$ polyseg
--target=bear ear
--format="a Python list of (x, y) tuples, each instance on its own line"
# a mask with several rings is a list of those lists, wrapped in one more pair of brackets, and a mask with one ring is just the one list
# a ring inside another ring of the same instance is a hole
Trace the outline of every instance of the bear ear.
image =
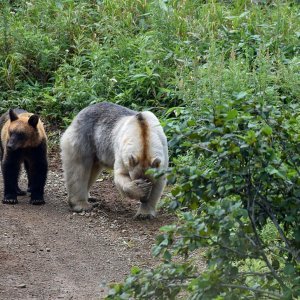
[(161, 159), (157, 157), (153, 159), (151, 163), (151, 167), (154, 168), (159, 168), (159, 167), (161, 163)]
[(134, 116), (136, 117), (138, 121), (143, 121), (144, 119), (144, 117), (142, 113), (138, 113)]
[(30, 125), (35, 128), (36, 128), (39, 120), (39, 117), (36, 115), (31, 115), (28, 121), (29, 125)]
[(130, 155), (129, 158), (129, 166), (133, 168), (138, 164), (138, 160), (134, 155)]
[(13, 109), (10, 109), (9, 112), (10, 121), (12, 122), (18, 119), (18, 117), (16, 113), (15, 113)]

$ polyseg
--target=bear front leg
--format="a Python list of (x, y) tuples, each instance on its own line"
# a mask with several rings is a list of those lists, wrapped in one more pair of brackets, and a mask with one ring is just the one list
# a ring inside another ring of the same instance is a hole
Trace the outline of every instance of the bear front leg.
[(2, 202), (5, 204), (17, 204), (18, 202), (17, 198), (18, 188), (18, 181), (20, 169), (20, 163), (19, 159), (12, 154), (8, 154), (3, 160), (2, 165), (2, 169), (4, 184), (4, 198)]
[(153, 185), (150, 194), (148, 198), (141, 201), (140, 206), (135, 216), (135, 218), (147, 219), (151, 219), (155, 217), (156, 215), (156, 205), (162, 194), (165, 186), (166, 184), (166, 179), (163, 177), (157, 180)]
[(44, 189), (47, 177), (48, 165), (47, 160), (46, 153), (42, 147), (35, 149), (32, 154), (30, 158), (26, 160), (27, 168), (28, 180), (31, 194), (31, 198), (29, 203), (35, 205), (40, 205), (45, 203), (44, 198)]

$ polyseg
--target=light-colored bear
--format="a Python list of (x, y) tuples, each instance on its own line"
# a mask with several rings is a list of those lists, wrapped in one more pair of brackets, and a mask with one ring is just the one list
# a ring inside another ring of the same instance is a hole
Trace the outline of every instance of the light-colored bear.
[(86, 107), (76, 116), (61, 138), (61, 152), (65, 182), (67, 188), (69, 205), (75, 212), (87, 211), (92, 208), (92, 204), (88, 202), (89, 190), (98, 177), (100, 172), (104, 168), (112, 168), (114, 172), (114, 180), (118, 189), (122, 194), (141, 201), (136, 217), (155, 217), (156, 213), (155, 207), (161, 196), (166, 183), (165, 175), (157, 178), (144, 174), (150, 168), (155, 168), (159, 170), (165, 170), (168, 166), (168, 153), (167, 140), (159, 121), (150, 111), (137, 112), (116, 104), (104, 102)]

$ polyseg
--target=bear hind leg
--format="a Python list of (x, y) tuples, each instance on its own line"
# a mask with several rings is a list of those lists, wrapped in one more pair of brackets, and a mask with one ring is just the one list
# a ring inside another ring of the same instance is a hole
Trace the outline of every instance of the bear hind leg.
[[(98, 161), (94, 161), (93, 165), (91, 169), (89, 180), (88, 186), (88, 190), (89, 192), (92, 186), (96, 181), (103, 167), (102, 166)], [(96, 202), (96, 199), (92, 197), (91, 198), (89, 193), (88, 195), (88, 198), (89, 202)]]
[(88, 211), (92, 209), (93, 205), (88, 202), (88, 186), (89, 184), (92, 165), (92, 161), (87, 159), (82, 159), (79, 163), (72, 160), (63, 160), (63, 165), (65, 181), (66, 186), (68, 194), (68, 201), (69, 205), (73, 211), (77, 212)]
[(31, 181), (29, 169), (30, 168), (29, 163), (28, 161), (24, 161), (25, 170), (27, 175), (28, 181), (28, 185), (27, 192), (31, 193), (31, 184), (30, 179)]
[(28, 173), (28, 182), (30, 182), (30, 186), (31, 198), (29, 202), (30, 204), (35, 205), (40, 205), (45, 204), (44, 197), (44, 189), (46, 181), (47, 175), (48, 165), (46, 159), (45, 160), (39, 161), (34, 161), (34, 163), (30, 163)]

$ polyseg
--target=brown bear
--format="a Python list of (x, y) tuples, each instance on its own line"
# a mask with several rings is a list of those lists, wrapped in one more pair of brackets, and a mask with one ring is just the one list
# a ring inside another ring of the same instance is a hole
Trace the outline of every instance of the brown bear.
[(28, 190), (31, 194), (31, 198), (30, 203), (35, 205), (44, 204), (44, 188), (46, 181), (48, 168), (47, 153), (47, 137), (43, 125), (38, 116), (21, 109), (11, 109), (0, 117), (0, 156), (4, 185), (4, 195), (3, 204), (18, 204), (17, 196), (27, 194), (19, 189), (18, 184), (18, 180), (22, 162), (24, 164), (28, 179)]

